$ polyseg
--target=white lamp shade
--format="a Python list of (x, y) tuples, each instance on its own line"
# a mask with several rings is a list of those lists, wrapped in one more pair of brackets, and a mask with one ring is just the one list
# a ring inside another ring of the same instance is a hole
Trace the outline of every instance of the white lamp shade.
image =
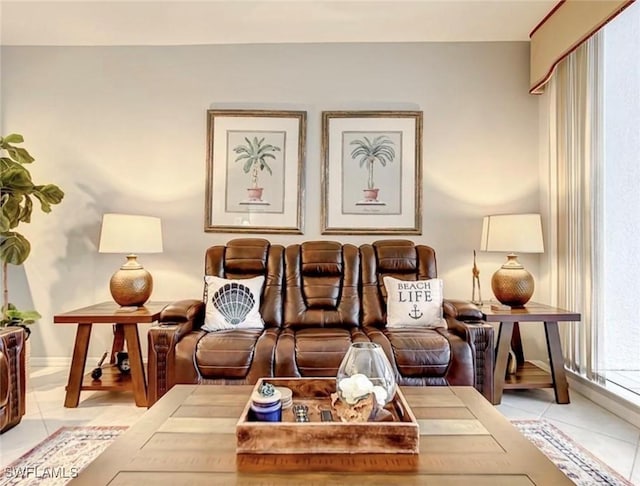
[(99, 253), (129, 253), (133, 254), (144, 253), (159, 253), (163, 251), (162, 241), (161, 218), (135, 215), (115, 214), (110, 213), (103, 215), (101, 234), (99, 248)]
[(493, 215), (485, 216), (483, 222), (483, 228), (480, 248), (482, 251), (499, 252), (526, 253), (543, 253), (544, 251), (541, 218), (539, 214), (509, 214), (507, 215)]

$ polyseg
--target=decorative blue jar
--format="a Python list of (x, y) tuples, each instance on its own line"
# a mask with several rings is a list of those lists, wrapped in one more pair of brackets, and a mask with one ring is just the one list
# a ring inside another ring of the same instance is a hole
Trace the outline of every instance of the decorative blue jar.
[(282, 397), (281, 392), (277, 390), (272, 386), (268, 384), (264, 384), (259, 391), (254, 392), (251, 397), (252, 404), (251, 402), (250, 408), (253, 414), (255, 420), (259, 421), (274, 422), (280, 422), (282, 417)]
[(276, 403), (268, 404), (269, 405), (252, 403), (250, 407), (253, 413), (254, 417), (257, 421), (276, 422), (280, 422), (282, 417), (282, 409), (281, 402), (279, 399)]

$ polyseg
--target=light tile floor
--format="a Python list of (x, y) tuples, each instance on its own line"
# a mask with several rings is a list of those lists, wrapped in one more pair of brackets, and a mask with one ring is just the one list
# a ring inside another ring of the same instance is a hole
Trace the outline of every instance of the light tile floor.
[[(63, 406), (68, 369), (55, 367), (32, 368), (27, 389), (27, 411), (20, 424), (13, 429), (0, 436), (0, 466), (4, 467), (63, 426), (86, 425), (133, 425), (147, 409), (135, 407), (132, 394), (111, 392), (82, 392), (79, 408), (67, 409)], [(552, 390), (537, 390), (509, 391), (503, 395), (502, 404), (496, 407), (508, 419), (544, 419), (552, 423), (581, 445), (632, 482), (640, 485), (640, 430), (574, 391), (571, 391), (571, 404), (559, 405), (555, 403)]]

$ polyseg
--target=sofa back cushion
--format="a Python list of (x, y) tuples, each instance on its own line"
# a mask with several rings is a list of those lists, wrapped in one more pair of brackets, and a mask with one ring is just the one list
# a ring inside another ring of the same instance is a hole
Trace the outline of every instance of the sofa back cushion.
[(257, 238), (238, 238), (230, 241), (225, 245), (211, 247), (206, 251), (205, 260), (205, 274), (222, 278), (240, 280), (264, 275), (265, 280), (261, 297), (260, 314), (267, 328), (272, 327), (281, 327), (283, 320), (282, 312), (284, 281), (284, 246), (271, 244), (268, 240)]
[(413, 242), (408, 240), (381, 240), (373, 243), (360, 246), (361, 266), (363, 326), (370, 326), (380, 328), (385, 327), (386, 319), (386, 301), (387, 295), (383, 280), (386, 275), (401, 280), (425, 280), (437, 278), (437, 271), (435, 251), (426, 245), (417, 245)]
[(326, 327), (340, 327), (347, 328), (359, 326), (360, 310), (360, 302), (358, 293), (359, 275), (359, 257), (357, 248), (352, 245), (328, 241), (310, 241), (288, 246), (285, 251), (286, 282), (284, 327), (293, 328)]

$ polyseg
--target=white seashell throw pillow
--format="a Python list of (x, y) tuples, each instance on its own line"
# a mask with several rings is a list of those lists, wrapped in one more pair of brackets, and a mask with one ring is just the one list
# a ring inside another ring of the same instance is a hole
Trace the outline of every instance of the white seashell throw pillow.
[(401, 280), (388, 276), (384, 276), (383, 281), (387, 294), (387, 328), (414, 327), (446, 328), (447, 324), (443, 316), (443, 280), (437, 279), (410, 281)]
[(253, 278), (233, 280), (212, 276), (205, 276), (205, 290), (204, 295), (206, 304), (205, 321), (202, 329), (209, 331), (214, 331), (234, 329), (263, 328), (264, 324), (259, 311), (261, 295), (265, 277), (259, 276)]

